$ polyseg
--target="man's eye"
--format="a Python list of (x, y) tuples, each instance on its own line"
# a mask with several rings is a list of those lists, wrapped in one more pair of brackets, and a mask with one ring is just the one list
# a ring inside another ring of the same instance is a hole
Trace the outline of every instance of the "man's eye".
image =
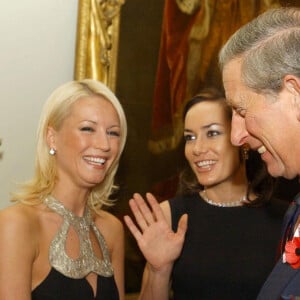
[(235, 113), (242, 117), (244, 117), (246, 113), (246, 109), (242, 108), (236, 108), (234, 111)]

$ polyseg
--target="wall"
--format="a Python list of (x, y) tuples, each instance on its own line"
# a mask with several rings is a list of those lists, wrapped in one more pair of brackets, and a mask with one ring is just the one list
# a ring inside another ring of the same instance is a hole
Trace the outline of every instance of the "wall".
[(0, 13), (0, 86), (1, 90), (0, 107), (0, 139), (2, 139), (0, 165), (0, 208), (9, 205), (9, 192), (15, 190), (15, 183), (29, 179), (32, 175), (33, 169), (35, 146), (35, 134), (39, 115), (43, 104), (52, 90), (62, 83), (73, 78), (73, 73), (77, 11), (77, 0), (27, 0), (25, 1), (2, 1)]

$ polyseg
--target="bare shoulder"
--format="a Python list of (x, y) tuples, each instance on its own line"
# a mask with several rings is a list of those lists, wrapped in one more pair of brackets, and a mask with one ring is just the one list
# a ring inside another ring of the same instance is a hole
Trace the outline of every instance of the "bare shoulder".
[(20, 203), (18, 203), (1, 210), (0, 213), (0, 229), (1, 231), (6, 229), (7, 228), (18, 230), (20, 230), (20, 231), (29, 229), (32, 230), (36, 227), (36, 223), (38, 220), (36, 212), (36, 209), (32, 206), (25, 205)]
[(164, 200), (166, 201), (162, 201), (160, 204), (161, 207), (164, 212), (166, 212), (170, 211), (170, 205), (168, 200)]
[(123, 235), (124, 231), (122, 222), (115, 216), (107, 211), (101, 210), (96, 214), (95, 215), (95, 222), (96, 226), (97, 226), (107, 242)]
[[(0, 241), (2, 252), (4, 249), (2, 248), (6, 245), (9, 247), (25, 247), (34, 251), (37, 244), (37, 228), (38, 220), (35, 207), (29, 206), (22, 204), (15, 204), (0, 211)], [(12, 236), (17, 238), (11, 239)]]

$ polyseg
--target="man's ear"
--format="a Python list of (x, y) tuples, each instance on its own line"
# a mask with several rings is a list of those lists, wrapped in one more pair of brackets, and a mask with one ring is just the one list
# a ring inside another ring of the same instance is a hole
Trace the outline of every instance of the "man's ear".
[(49, 126), (47, 129), (47, 132), (46, 137), (47, 143), (49, 148), (52, 148), (56, 150), (56, 132), (54, 128)]
[(297, 112), (297, 118), (300, 123), (300, 78), (296, 76), (292, 75), (287, 75), (284, 77), (283, 84), (285, 89), (291, 94), (293, 101), (294, 106)]
[(296, 76), (292, 75), (286, 75), (284, 78), (283, 83), (285, 88), (295, 96), (300, 96), (300, 78)]

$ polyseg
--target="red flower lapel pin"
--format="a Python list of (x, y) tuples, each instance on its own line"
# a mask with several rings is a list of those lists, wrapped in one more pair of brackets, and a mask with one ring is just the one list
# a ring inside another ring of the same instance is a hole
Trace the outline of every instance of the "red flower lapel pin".
[(300, 237), (295, 237), (291, 240), (286, 242), (285, 249), (285, 261), (290, 264), (292, 268), (296, 269), (300, 267)]

